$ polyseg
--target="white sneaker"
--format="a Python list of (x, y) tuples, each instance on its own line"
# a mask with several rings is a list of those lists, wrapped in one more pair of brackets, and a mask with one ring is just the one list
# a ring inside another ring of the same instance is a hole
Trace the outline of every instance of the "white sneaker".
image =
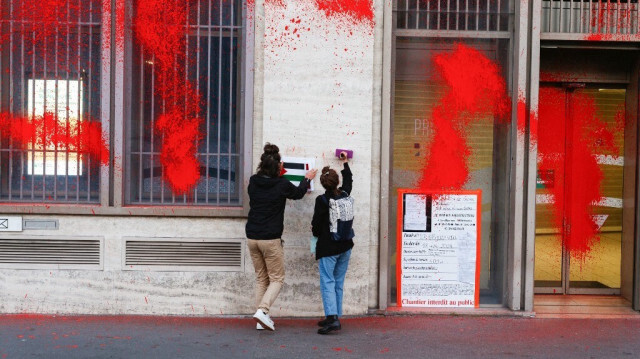
[(254, 315), (253, 318), (261, 325), (266, 329), (273, 331), (275, 330), (274, 323), (271, 319), (268, 314), (264, 313), (261, 309), (258, 309)]
[(256, 323), (256, 330), (264, 330), (264, 328), (260, 323)]

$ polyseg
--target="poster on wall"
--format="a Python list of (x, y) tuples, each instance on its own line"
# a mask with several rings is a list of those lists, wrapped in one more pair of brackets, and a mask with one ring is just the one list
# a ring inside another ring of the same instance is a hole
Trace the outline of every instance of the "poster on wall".
[(400, 307), (479, 307), (479, 290), (481, 238), (481, 190), (468, 191), (430, 192), (408, 189), (398, 189), (397, 257), (397, 302)]
[[(304, 178), (306, 173), (311, 169), (315, 168), (315, 158), (291, 157), (285, 157), (287, 156), (281, 158), (283, 164), (283, 168), (282, 177), (283, 177), (291, 182), (297, 187)], [(314, 190), (314, 181), (311, 181), (311, 186), (309, 190), (312, 191)]]

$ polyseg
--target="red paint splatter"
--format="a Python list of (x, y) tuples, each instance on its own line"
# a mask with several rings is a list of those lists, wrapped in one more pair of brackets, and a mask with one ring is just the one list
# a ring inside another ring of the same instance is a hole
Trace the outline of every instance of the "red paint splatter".
[(553, 223), (561, 232), (564, 239), (564, 245), (573, 258), (582, 262), (599, 239), (597, 226), (593, 219), (594, 205), (602, 199), (602, 186), (603, 174), (596, 160), (595, 154), (618, 154), (618, 149), (613, 132), (597, 115), (595, 102), (592, 95), (576, 92), (570, 94), (571, 99), (567, 108), (564, 88), (540, 88), (539, 123), (544, 130), (539, 133), (538, 147), (540, 160), (538, 166), (539, 173), (553, 173), (555, 185), (549, 189), (553, 197)]
[(186, 80), (185, 72), (186, 54), (186, 35), (187, 3), (171, 0), (138, 0), (134, 22), (135, 34), (143, 46), (153, 57), (157, 79), (155, 92), (163, 101), (164, 111), (157, 117), (155, 129), (163, 139), (160, 160), (164, 168), (164, 179), (176, 195), (186, 193), (193, 189), (200, 179), (200, 164), (197, 158), (197, 149), (202, 136), (200, 129), (201, 98), (199, 94), (190, 81)]
[(314, 0), (317, 8), (325, 13), (328, 18), (336, 17), (349, 18), (354, 22), (359, 23), (367, 22), (368, 23), (373, 24), (374, 20), (373, 0)]
[[(30, 32), (30, 36), (25, 39), (40, 42), (46, 40), (51, 40), (55, 41), (55, 37), (66, 36), (70, 29), (77, 25), (80, 20), (79, 16), (81, 13), (85, 14), (91, 11), (95, 17), (101, 11), (100, 6), (93, 6), (93, 10), (88, 6), (77, 1), (63, 0), (21, 0), (19, 4), (15, 4), (11, 16), (13, 19), (23, 23), (26, 31)], [(88, 3), (96, 0), (86, 1)]]
[(62, 152), (70, 152), (90, 155), (94, 158), (99, 160), (101, 164), (107, 165), (109, 160), (109, 149), (99, 122), (86, 121), (71, 123), (60, 119), (52, 113), (47, 112), (43, 115), (30, 118), (17, 117), (6, 113), (0, 113), (0, 138), (13, 140), (16, 145), (21, 146), (25, 149), (30, 145), (37, 149), (56, 149)]
[(442, 190), (461, 189), (468, 180), (469, 172), (467, 160), (471, 152), (466, 139), (466, 130), (472, 121), (494, 121), (494, 117), (502, 121), (508, 121), (510, 113), (510, 99), (507, 93), (505, 82), (501, 75), (499, 66), (477, 50), (458, 43), (453, 52), (440, 54), (432, 58), (437, 72), (445, 82), (447, 89), (443, 97), (433, 109), (430, 116), (434, 135), (428, 146), (428, 157), (418, 186), (422, 189), (436, 191)]
[[(375, 23), (375, 14), (372, 0), (309, 0), (301, 2), (286, 2), (282, 0), (265, 0), (265, 7), (269, 12), (264, 36), (268, 39), (265, 43), (266, 48), (285, 48), (292, 51), (297, 50), (296, 41), (303, 33), (311, 31), (312, 27), (322, 29), (325, 34), (329, 33), (330, 28), (335, 27), (339, 32), (353, 37), (355, 27), (359, 28), (358, 34), (362, 34), (362, 30), (372, 37)], [(289, 19), (289, 24), (283, 25), (291, 15), (290, 14), (294, 7), (302, 7), (296, 10), (304, 13), (304, 19), (306, 23), (303, 23), (299, 16)], [(278, 53), (271, 50), (272, 55), (278, 57)], [(330, 27), (324, 26), (331, 23)]]
[(589, 34), (585, 35), (584, 40), (591, 41), (620, 41), (635, 42), (640, 41), (640, 35), (636, 34), (622, 34), (618, 33), (616, 34)]
[(524, 96), (519, 96), (517, 106), (517, 128), (518, 134), (519, 136), (523, 136), (525, 135), (526, 125), (526, 102), (524, 98)]

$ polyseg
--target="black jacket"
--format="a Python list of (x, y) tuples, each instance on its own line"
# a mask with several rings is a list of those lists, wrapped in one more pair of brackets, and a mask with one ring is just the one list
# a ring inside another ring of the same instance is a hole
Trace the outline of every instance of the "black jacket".
[(248, 192), (250, 200), (250, 209), (247, 222), (245, 229), (247, 238), (252, 239), (276, 239), (281, 238), (284, 226), (284, 214), (286, 199), (300, 199), (304, 197), (310, 185), (310, 181), (305, 178), (297, 187), (287, 180), (281, 177), (274, 178), (257, 175), (253, 175), (250, 179), (248, 188)]
[[(329, 230), (330, 224), (328, 204), (321, 198), (325, 195), (335, 199), (341, 196), (336, 196), (332, 193), (325, 192), (325, 194), (321, 195), (316, 198), (312, 223), (312, 232), (314, 236), (318, 237), (316, 248), (316, 259), (340, 254), (349, 251), (354, 245), (353, 240), (343, 241), (334, 241), (331, 237)], [(348, 163), (344, 163), (344, 168), (341, 172), (343, 180), (343, 184), (340, 189), (349, 194), (351, 193), (353, 180), (351, 171), (349, 167)]]

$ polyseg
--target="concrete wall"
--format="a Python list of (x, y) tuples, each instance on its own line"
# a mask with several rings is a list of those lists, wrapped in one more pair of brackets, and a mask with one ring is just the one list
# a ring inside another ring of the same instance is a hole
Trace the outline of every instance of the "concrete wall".
[[(379, 179), (382, 36), (382, 0), (375, 0), (376, 27), (354, 24), (343, 18), (331, 18), (309, 6), (293, 0), (285, 1), (286, 7), (264, 6), (264, 1), (258, 0), (255, 11), (255, 68), (253, 138), (254, 162), (252, 168), (256, 167), (264, 143), (268, 141), (278, 144), (283, 155), (316, 158), (317, 167), (340, 165), (333, 155), (335, 147), (353, 148), (354, 196), (356, 200), (355, 245), (346, 281), (344, 304), (345, 314), (360, 314), (377, 305)], [(79, 236), (105, 237), (104, 270), (20, 270), (0, 269), (0, 312), (5, 313), (225, 315), (253, 313), (254, 269), (246, 252), (243, 272), (184, 272), (122, 271), (122, 237), (244, 238), (245, 219), (204, 218), (67, 216), (50, 215), (59, 220), (59, 229), (54, 231), (23, 231), (22, 235)], [(322, 310), (316, 262), (309, 253), (310, 224), (315, 196), (323, 192), (318, 190), (301, 200), (287, 203), (285, 230), (286, 283), (271, 312), (276, 316), (320, 315)], [(295, 35), (291, 19), (299, 19)], [(24, 218), (42, 218), (47, 216), (24, 216)]]
[[(258, 161), (264, 142), (272, 142), (279, 146), (283, 155), (301, 157), (314, 157), (318, 168), (328, 165), (339, 169), (340, 163), (334, 156), (334, 148), (348, 148), (356, 151), (351, 166), (354, 176), (354, 189), (352, 194), (356, 201), (355, 244), (345, 286), (345, 312), (349, 314), (365, 313), (368, 308), (377, 306), (378, 246), (380, 115), (380, 102), (382, 46), (382, 1), (375, 1), (377, 20), (374, 28), (365, 24), (355, 24), (348, 19), (328, 17), (305, 2), (287, 1), (285, 7), (268, 5), (257, 8), (256, 53), (256, 69), (261, 69), (262, 77), (256, 76), (255, 90), (256, 106), (254, 121), (254, 163)], [(310, 309), (321, 304), (318, 286), (317, 263), (309, 258), (308, 245), (314, 199), (323, 192), (319, 189), (299, 201), (291, 201), (287, 204), (284, 236), (286, 253), (301, 271), (288, 282), (278, 302), (292, 307), (301, 301), (307, 302)], [(321, 186), (316, 178), (316, 189)]]

